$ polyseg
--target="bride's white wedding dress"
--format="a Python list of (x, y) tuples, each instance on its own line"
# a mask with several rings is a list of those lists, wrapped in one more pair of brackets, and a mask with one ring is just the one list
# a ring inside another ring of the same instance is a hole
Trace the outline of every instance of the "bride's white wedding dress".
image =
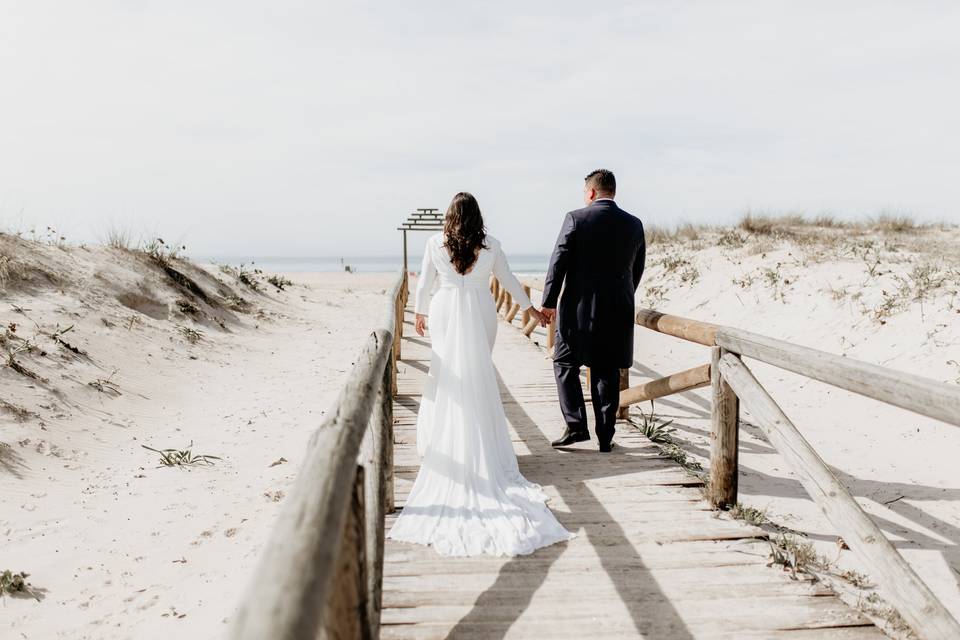
[[(511, 442), (491, 355), (497, 329), (496, 306), (488, 288), (492, 272), (524, 310), (533, 305), (511, 272), (499, 242), (490, 236), (470, 271), (461, 276), (452, 265), (441, 233), (428, 239), (415, 298), (415, 312), (427, 315), (432, 348), (430, 369), (423, 394), (417, 422), (417, 444), (422, 464), (405, 506), (387, 537), (432, 546), (442, 555), (522, 555), (575, 536), (559, 523), (546, 505), (547, 497), (539, 486), (521, 476)], [(440, 284), (431, 300), (431, 292), (436, 281)]]

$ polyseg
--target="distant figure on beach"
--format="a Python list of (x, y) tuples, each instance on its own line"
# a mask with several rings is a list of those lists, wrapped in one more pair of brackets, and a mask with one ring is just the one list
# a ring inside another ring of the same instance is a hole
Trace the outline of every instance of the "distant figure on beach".
[[(533, 305), (509, 267), (500, 243), (486, 232), (479, 205), (470, 193), (459, 192), (448, 207), (443, 231), (428, 239), (415, 294), (416, 332), (423, 337), (428, 326), (431, 334), (431, 361), (417, 421), (417, 446), (422, 459), (420, 470), (400, 516), (387, 536), (393, 539), (433, 546), (439, 554), (457, 556), (486, 554), (510, 556), (528, 554), (536, 549), (573, 538), (546, 506), (547, 497), (539, 485), (529, 482), (521, 475), (511, 441), (491, 354), (497, 331), (496, 306), (488, 288), (493, 273), (525, 311), (545, 325), (543, 316)], [(436, 294), (430, 295), (436, 280), (440, 282)]]
[(595, 430), (601, 452), (611, 452), (619, 403), (619, 370), (633, 365), (634, 296), (644, 270), (645, 256), (645, 239), (643, 225), (639, 219), (619, 208), (615, 202), (616, 184), (614, 173), (601, 168), (586, 175), (584, 189), (585, 207), (566, 214), (546, 274), (542, 303), (544, 316), (550, 321), (556, 318), (556, 334), (553, 364), (559, 393), (560, 407), (567, 426), (562, 436), (551, 444), (555, 447), (563, 447), (590, 439), (586, 409), (580, 379), (581, 366), (590, 367), (591, 398), (595, 416)]

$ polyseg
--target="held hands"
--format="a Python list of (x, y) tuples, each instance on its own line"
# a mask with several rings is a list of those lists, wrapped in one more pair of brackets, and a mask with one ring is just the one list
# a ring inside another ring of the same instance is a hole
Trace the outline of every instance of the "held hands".
[(425, 335), (426, 325), (426, 316), (423, 314), (415, 314), (415, 329), (416, 333), (422, 337)]
[(545, 308), (541, 310), (537, 310), (536, 307), (530, 307), (529, 312), (530, 316), (537, 320), (541, 327), (547, 327), (552, 320), (554, 312), (554, 310)]
[(545, 327), (556, 319), (556, 308), (551, 308), (543, 307), (540, 312), (541, 317), (542, 316), (543, 320), (541, 320), (541, 326)]

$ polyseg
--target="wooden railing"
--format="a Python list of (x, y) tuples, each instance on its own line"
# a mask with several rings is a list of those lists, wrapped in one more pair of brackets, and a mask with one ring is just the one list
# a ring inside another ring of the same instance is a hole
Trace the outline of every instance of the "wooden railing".
[[(620, 407), (710, 385), (711, 389), (711, 437), (708, 497), (717, 508), (728, 508), (737, 502), (739, 406), (742, 401), (767, 436), (768, 441), (786, 461), (802, 485), (877, 583), (884, 586), (885, 596), (921, 639), (936, 640), (960, 639), (960, 624), (924, 583), (835, 476), (741, 359), (747, 357), (960, 427), (960, 387), (733, 328), (725, 327), (644, 309), (636, 309), (635, 324), (660, 333), (710, 347), (710, 363), (622, 390)], [(500, 308), (514, 304), (496, 281), (490, 285)], [(522, 330), (529, 337), (537, 327), (535, 321), (525, 323)], [(547, 335), (547, 349), (553, 346), (554, 327), (550, 326)], [(510, 323), (515, 313), (503, 316)], [(533, 286), (525, 285), (528, 295)]]
[(306, 446), (301, 467), (260, 559), (257, 570), (233, 620), (229, 637), (235, 640), (313, 640), (319, 638), (376, 638), (379, 634), (383, 571), (385, 514), (393, 510), (393, 397), (397, 389), (396, 364), (400, 356), (404, 309), (408, 296), (407, 275), (400, 274), (393, 288), (384, 317), (367, 340), (334, 406)]

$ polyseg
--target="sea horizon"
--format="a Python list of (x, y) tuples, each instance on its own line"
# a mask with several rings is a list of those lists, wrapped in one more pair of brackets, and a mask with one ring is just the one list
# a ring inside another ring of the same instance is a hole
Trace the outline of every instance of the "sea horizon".
[[(403, 260), (402, 256), (395, 256), (265, 256), (204, 256), (193, 258), (196, 262), (211, 264), (235, 266), (246, 265), (273, 272), (302, 273), (327, 273), (349, 271), (363, 273), (387, 273), (402, 269)], [(508, 257), (511, 269), (515, 273), (528, 275), (544, 273), (548, 265), (549, 255), (517, 255)], [(407, 268), (411, 271), (419, 271), (423, 255), (409, 255)]]

